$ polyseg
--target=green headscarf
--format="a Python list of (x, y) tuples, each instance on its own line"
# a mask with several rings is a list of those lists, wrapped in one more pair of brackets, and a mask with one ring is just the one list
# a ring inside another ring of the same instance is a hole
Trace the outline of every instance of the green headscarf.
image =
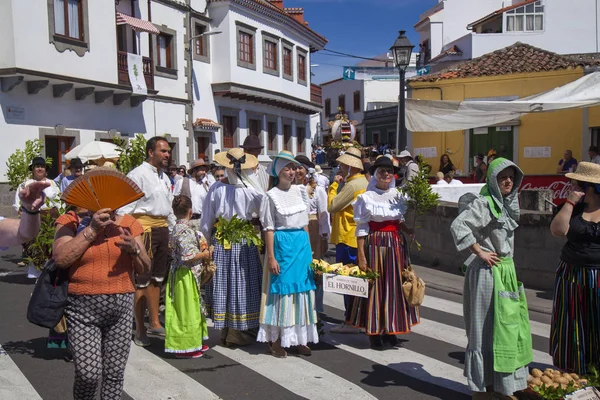
[[(480, 194), (488, 201), (490, 209), (495, 218), (500, 222), (514, 222), (515, 225), (520, 216), (520, 211), (518, 197), (518, 191), (522, 183), (524, 174), (520, 168), (511, 161), (504, 158), (497, 158), (488, 166), (487, 177), (487, 184), (481, 189)], [(515, 177), (511, 193), (503, 197), (501, 194), (497, 179), (499, 173), (509, 167), (515, 168)]]

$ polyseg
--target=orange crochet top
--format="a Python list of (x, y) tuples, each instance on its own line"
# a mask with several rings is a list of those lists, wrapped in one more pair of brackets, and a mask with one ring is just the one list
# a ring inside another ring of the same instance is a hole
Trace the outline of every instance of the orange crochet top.
[[(133, 258), (128, 254), (123, 252), (115, 244), (121, 241), (119, 230), (115, 227), (110, 227), (98, 236), (90, 245), (81, 258), (69, 267), (69, 278), (68, 293), (76, 295), (91, 295), (110, 294), (131, 293), (135, 291), (133, 281)], [(141, 235), (143, 231), (141, 224), (130, 215), (124, 215), (119, 224), (123, 228), (128, 228), (134, 237)], [(55, 225), (64, 225), (76, 233), (79, 222), (79, 218), (73, 213), (68, 213), (61, 216), (56, 220)]]

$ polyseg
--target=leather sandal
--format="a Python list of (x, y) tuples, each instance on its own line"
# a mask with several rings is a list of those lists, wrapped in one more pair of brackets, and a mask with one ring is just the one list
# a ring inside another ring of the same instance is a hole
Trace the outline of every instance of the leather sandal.
[(299, 346), (295, 346), (295, 350), (297, 353), (297, 354), (305, 356), (311, 356), (312, 352), (310, 348), (308, 346), (304, 345), (297, 345)]
[(237, 346), (247, 346), (255, 342), (255, 339), (241, 331), (232, 329), (229, 329), (226, 338), (226, 347)]
[(276, 342), (274, 342), (270, 343), (269, 348), (271, 355), (277, 358), (285, 358), (287, 357), (287, 353), (283, 347), (281, 347), (281, 342), (279, 338)]

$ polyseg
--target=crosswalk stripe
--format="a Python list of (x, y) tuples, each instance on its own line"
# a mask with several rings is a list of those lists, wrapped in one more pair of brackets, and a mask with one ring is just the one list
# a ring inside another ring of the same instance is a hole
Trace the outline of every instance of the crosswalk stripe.
[(219, 398), (218, 396), (184, 373), (159, 357), (144, 349), (132, 344), (128, 362), (126, 368), (125, 374), (124, 391), (135, 400), (201, 399), (206, 400)]
[(10, 357), (8, 354), (3, 351), (2, 346), (0, 346), (0, 399), (38, 400), (42, 400), (42, 398), (34, 388), (19, 368)]
[[(463, 317), (463, 304), (425, 295), (422, 306), (435, 310)], [(530, 320), (531, 333), (540, 337), (549, 338), (550, 332), (550, 325), (532, 320)]]
[(267, 354), (250, 354), (248, 350), (240, 349), (232, 349), (216, 346), (211, 349), (237, 362), (298, 395), (309, 399), (322, 400), (347, 398), (358, 399), (377, 399), (357, 385), (342, 378), (310, 362), (298, 357), (288, 357), (284, 359), (277, 359)]

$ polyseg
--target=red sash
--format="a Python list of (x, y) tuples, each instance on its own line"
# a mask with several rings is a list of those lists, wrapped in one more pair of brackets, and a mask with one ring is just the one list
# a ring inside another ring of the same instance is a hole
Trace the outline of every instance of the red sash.
[(400, 228), (400, 222), (396, 220), (391, 220), (389, 221), (375, 222), (373, 221), (369, 222), (369, 225), (370, 231), (393, 232), (398, 232)]

